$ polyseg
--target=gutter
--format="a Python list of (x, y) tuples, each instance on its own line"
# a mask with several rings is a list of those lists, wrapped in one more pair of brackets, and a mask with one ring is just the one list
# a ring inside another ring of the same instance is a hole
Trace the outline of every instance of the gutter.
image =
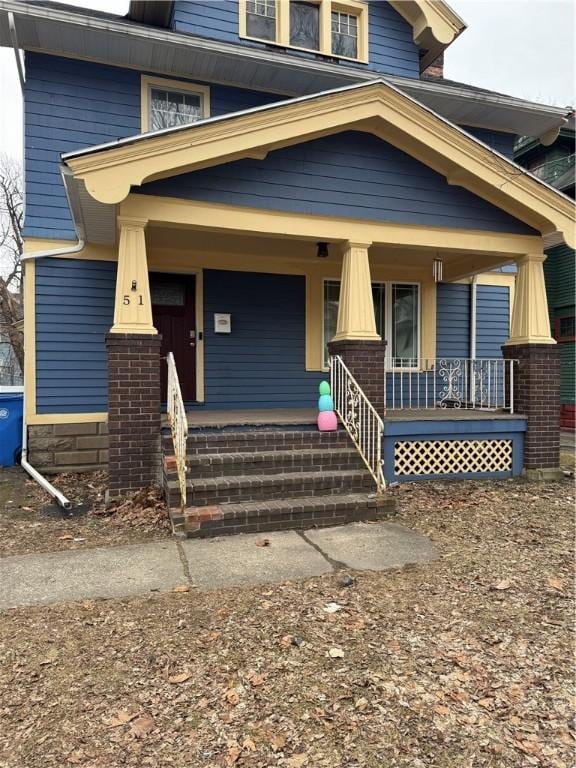
[[(23, 393), (22, 449), (20, 464), (22, 468), (48, 493), (53, 497), (62, 508), (67, 509), (71, 508), (71, 501), (59, 491), (35, 468), (28, 461), (28, 432), (26, 420), (26, 386), (23, 387)], [(8, 16), (11, 40), (16, 60), (22, 95), (24, 98), (24, 93), (25, 77), (19, 53), (19, 48), (14, 17), (11, 11)], [(22, 268), (22, 279), (25, 279), (25, 259), (31, 257), (38, 258), (46, 254), (44, 253), (31, 254), (27, 257), (23, 256), (21, 260)], [(79, 251), (84, 244), (83, 240), (78, 240)], [(66, 249), (60, 249), (60, 253), (66, 252)]]

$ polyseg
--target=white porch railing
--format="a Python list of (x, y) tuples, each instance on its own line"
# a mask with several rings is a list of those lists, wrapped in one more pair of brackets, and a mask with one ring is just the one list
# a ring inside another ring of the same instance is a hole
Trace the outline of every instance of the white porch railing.
[(365, 463), (376, 483), (378, 494), (385, 490), (382, 455), (382, 442), (384, 427), (382, 420), (339, 355), (329, 357), (329, 364), (332, 395), (336, 412)]
[(513, 391), (514, 387), (514, 366), (516, 360), (480, 358), (436, 358), (434, 359), (395, 359), (393, 367), (386, 368), (386, 404), (388, 409), (428, 409), (445, 408), (496, 410), (514, 411)]
[(186, 412), (183, 400), (173, 353), (169, 352), (167, 356), (168, 373), (167, 384), (167, 413), (171, 431), (176, 461), (182, 508), (186, 507), (186, 468), (188, 425)]

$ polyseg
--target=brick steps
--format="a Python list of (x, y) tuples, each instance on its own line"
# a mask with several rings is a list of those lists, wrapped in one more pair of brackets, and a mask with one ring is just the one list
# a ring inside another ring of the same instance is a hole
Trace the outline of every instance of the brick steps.
[[(290, 473), (234, 476), (210, 478), (187, 479), (187, 494), (196, 506), (288, 497), (293, 498), (323, 495), (333, 492), (361, 491), (371, 489), (374, 485), (371, 477), (365, 470), (340, 470), (331, 472), (299, 471)], [(180, 494), (177, 480), (169, 480), (165, 486), (170, 506), (178, 506), (180, 502)]]
[(201, 538), (242, 533), (262, 533), (280, 530), (303, 530), (314, 527), (328, 527), (356, 521), (385, 519), (394, 513), (394, 505), (391, 499), (378, 499), (374, 493), (344, 494), (256, 501), (188, 508), (184, 513), (173, 511), (172, 518), (175, 531), (192, 538)]
[(374, 481), (345, 431), (321, 433), (313, 426), (292, 426), (285, 427), (266, 426), (192, 429), (187, 444), (187, 508), (183, 511), (171, 438), (167, 431), (162, 433), (164, 490), (170, 511), (174, 531), (192, 537), (204, 537), (245, 532), (261, 532), (338, 525), (357, 520), (375, 520), (392, 515), (393, 503), (389, 498), (376, 496)]
[[(313, 467), (315, 471), (330, 471), (352, 469), (363, 469), (364, 465), (357, 451), (352, 447), (338, 447), (326, 449), (314, 449), (265, 451), (242, 453), (225, 453), (190, 455), (187, 456), (188, 476), (192, 479), (214, 477), (222, 477), (239, 474), (272, 475), (289, 472), (306, 471)], [(168, 480), (177, 480), (176, 470), (165, 466), (165, 475)]]

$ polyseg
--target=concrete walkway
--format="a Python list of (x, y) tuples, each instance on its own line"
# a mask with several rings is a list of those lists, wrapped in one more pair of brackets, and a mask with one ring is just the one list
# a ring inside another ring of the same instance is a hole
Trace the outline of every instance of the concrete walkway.
[(378, 571), (437, 558), (438, 554), (429, 539), (391, 522), (372, 525), (357, 523), (342, 527), (312, 530), (304, 532), (279, 532), (266, 534), (269, 546), (256, 546), (264, 535), (243, 535), (207, 540), (168, 540), (145, 544), (0, 558), (0, 609), (94, 598), (113, 598), (141, 595), (154, 591), (169, 591), (182, 584), (205, 590), (231, 586), (304, 579), (340, 569)]

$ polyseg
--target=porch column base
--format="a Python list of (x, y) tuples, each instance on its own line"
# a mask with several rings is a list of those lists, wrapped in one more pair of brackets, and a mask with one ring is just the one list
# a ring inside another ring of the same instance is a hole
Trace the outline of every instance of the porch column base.
[(160, 451), (161, 429), (160, 404), (160, 354), (161, 336), (157, 334), (125, 334), (113, 332), (106, 336), (108, 359), (109, 468), (108, 497), (113, 499), (159, 483), (160, 479)]
[(386, 341), (378, 340), (336, 340), (328, 343), (329, 355), (340, 355), (348, 368), (364, 392), (366, 396), (379, 414), (383, 415), (385, 411), (385, 361)]
[(506, 344), (502, 348), (504, 358), (519, 360), (514, 372), (514, 411), (527, 417), (527, 428), (524, 447), (524, 466), (526, 476), (531, 479), (556, 479), (560, 474), (560, 359), (558, 345), (542, 344)]

